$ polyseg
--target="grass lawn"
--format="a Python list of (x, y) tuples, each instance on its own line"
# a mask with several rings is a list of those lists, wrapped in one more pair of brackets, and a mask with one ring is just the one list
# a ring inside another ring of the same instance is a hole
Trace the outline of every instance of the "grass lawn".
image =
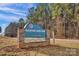
[[(79, 48), (79, 40), (71, 39), (55, 39), (55, 45), (57, 45), (65, 47), (75, 48)], [(51, 39), (51, 44), (53, 44), (53, 41)]]
[[(72, 40), (68, 39), (55, 39), (55, 45), (59, 45), (60, 46), (73, 48), (79, 48), (79, 40), (74, 40), (70, 39)], [(17, 38), (4, 37), (0, 37), (0, 48), (7, 46), (17, 45)], [(53, 46), (53, 40), (50, 40), (50, 42)]]
[(17, 43), (16, 38), (4, 37), (0, 37), (0, 48), (2, 48), (8, 46), (16, 45)]

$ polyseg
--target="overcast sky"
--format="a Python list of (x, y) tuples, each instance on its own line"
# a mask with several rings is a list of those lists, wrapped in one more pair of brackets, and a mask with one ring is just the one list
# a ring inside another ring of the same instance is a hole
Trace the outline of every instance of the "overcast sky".
[(6, 3), (8, 4), (1, 3), (0, 6), (0, 25), (2, 28), (2, 32), (3, 34), (5, 27), (6, 29), (6, 25), (7, 27), (10, 22), (18, 21), (20, 17), (21, 18), (24, 18), (25, 19), (28, 13), (28, 9), (34, 6), (36, 6), (36, 4), (32, 4), (24, 3), (18, 3), (20, 4), (16, 3), (11, 3), (13, 4), (9, 3), (10, 4)]

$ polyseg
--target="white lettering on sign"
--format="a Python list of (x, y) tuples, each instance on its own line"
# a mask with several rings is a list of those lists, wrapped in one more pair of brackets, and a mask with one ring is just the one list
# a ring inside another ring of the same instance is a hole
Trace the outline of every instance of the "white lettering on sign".
[(45, 32), (45, 30), (26, 30), (24, 31), (31, 32)]

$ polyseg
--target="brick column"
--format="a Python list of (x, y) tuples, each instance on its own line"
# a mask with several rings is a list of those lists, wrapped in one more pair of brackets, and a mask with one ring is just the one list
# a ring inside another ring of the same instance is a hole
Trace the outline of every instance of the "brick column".
[(18, 43), (17, 47), (19, 48), (23, 48), (24, 46), (24, 34), (23, 36), (24, 32), (24, 29), (22, 28), (18, 28)]

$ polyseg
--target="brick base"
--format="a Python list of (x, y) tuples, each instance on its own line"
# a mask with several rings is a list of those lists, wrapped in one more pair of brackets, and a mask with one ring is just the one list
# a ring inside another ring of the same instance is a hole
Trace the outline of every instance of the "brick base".
[(26, 48), (31, 47), (36, 47), (49, 45), (47, 41), (43, 41), (41, 42), (34, 42), (24, 43), (24, 47)]
[(18, 41), (17, 48), (23, 48), (24, 44), (24, 36), (23, 35), (24, 29), (21, 28), (21, 30), (19, 27), (18, 32)]

